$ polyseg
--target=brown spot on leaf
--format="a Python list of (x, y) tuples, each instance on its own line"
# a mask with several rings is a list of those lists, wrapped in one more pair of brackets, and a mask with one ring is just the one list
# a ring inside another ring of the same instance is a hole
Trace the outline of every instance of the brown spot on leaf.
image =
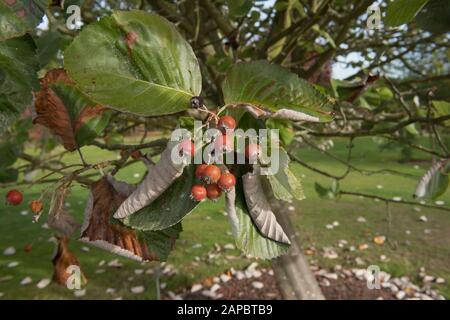
[(129, 32), (125, 37), (125, 43), (130, 50), (136, 41), (138, 37), (138, 34), (134, 32)]
[(124, 38), (127, 47), (128, 53), (128, 54), (131, 58), (132, 52), (132, 48), (138, 37), (137, 33), (133, 32), (129, 32), (125, 37), (125, 40)]
[(4, 0), (7, 5), (11, 6), (15, 4), (16, 2), (16, 0)]

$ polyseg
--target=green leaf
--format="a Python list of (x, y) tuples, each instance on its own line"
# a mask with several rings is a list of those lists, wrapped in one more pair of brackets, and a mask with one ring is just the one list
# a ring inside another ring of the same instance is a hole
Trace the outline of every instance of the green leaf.
[(15, 12), (8, 6), (6, 4), (4, 1), (0, 1), (0, 14), (2, 17), (0, 20), (0, 41), (10, 38), (16, 37), (25, 34), (26, 30), (26, 26), (23, 20), (17, 16)]
[(116, 11), (112, 16), (106, 17), (84, 28), (78, 36), (65, 51), (65, 67), (71, 77), (82, 91), (95, 101), (121, 111), (147, 116), (171, 114), (188, 109), (191, 97), (201, 94), (201, 77), (198, 62), (191, 48), (170, 22), (160, 16), (140, 11), (132, 11), (126, 12)]
[(305, 197), (301, 183), (289, 168), (290, 159), (286, 151), (282, 148), (278, 149), (279, 159), (279, 170), (274, 174), (265, 176), (269, 184), (276, 199), (285, 201), (300, 200), (306, 199)]
[(284, 146), (289, 146), (287, 145), (291, 144), (295, 137), (295, 133), (293, 129), (292, 124), (290, 121), (278, 119), (269, 119), (266, 121), (266, 125), (268, 129), (275, 129), (279, 130), (279, 135), (280, 139)]
[(0, 41), (24, 35), (28, 31), (34, 29), (41, 21), (50, 0), (16, 0), (14, 1), (9, 1), (8, 3), (4, 1), (0, 1), (0, 16), (2, 17), (0, 20)]
[(435, 199), (444, 194), (448, 188), (450, 179), (449, 180), (450, 170), (450, 159), (444, 159), (440, 161), (435, 163), (425, 174), (420, 180), (416, 188), (414, 195), (415, 198)]
[(406, 131), (410, 134), (414, 136), (418, 136), (420, 133), (416, 127), (414, 123), (410, 123), (412, 124), (407, 125), (405, 128)]
[(86, 105), (93, 104), (90, 100), (83, 95), (75, 86), (71, 85), (61, 82), (51, 83), (50, 87), (62, 101), (68, 112), (70, 119), (74, 122), (78, 115)]
[(295, 199), (297, 200), (301, 200), (305, 199), (305, 197), (301, 183), (288, 167), (282, 168), (274, 175), (270, 175), (266, 176), (269, 183), (272, 189), (274, 195), (276, 199), (286, 201), (291, 201)]
[(122, 144), (124, 141), (124, 137), (122, 134), (115, 132), (113, 132), (108, 135), (104, 137), (104, 139), (105, 143), (109, 146), (113, 145)]
[[(448, 115), (450, 114), (450, 102), (444, 101), (433, 100), (432, 103), (434, 107), (436, 110), (436, 116), (439, 117), (443, 116)], [(450, 120), (448, 120), (443, 123), (448, 126), (450, 125)]]
[(35, 43), (36, 41), (38, 59), (41, 67), (43, 68), (47, 66), (51, 61), (57, 61), (57, 55), (60, 50), (64, 50), (67, 46), (73, 39), (71, 36), (63, 34), (58, 31), (49, 31), (43, 32), (40, 36), (35, 38)]
[(223, 89), (224, 99), (226, 104), (232, 104), (245, 103), (268, 108), (274, 111), (285, 108), (303, 112), (310, 115), (318, 117), (321, 121), (327, 121), (332, 120), (331, 112), (333, 107), (331, 99), (322, 94), (307, 82), (296, 75), (277, 65), (271, 64), (266, 61), (255, 61), (257, 62), (239, 63), (233, 66), (228, 72), (223, 84)]
[(445, 33), (450, 31), (450, 2), (447, 0), (430, 0), (421, 11), (420, 11), (415, 20), (420, 27), (425, 30), (434, 33), (438, 34)]
[(253, 5), (253, 1), (251, 0), (228, 0), (227, 2), (230, 16), (235, 17), (240, 17), (245, 16), (252, 7)]
[(113, 113), (112, 110), (107, 110), (96, 116), (90, 118), (85, 122), (83, 124), (75, 133), (75, 138), (78, 146), (80, 147), (88, 144), (94, 140), (97, 136), (101, 135), (103, 131), (108, 125), (110, 120)]
[(4, 168), (0, 168), (0, 183), (8, 183), (17, 181), (18, 177), (18, 170), (13, 168), (9, 168), (5, 169)]
[(197, 206), (198, 202), (192, 201), (190, 198), (191, 189), (193, 184), (195, 184), (195, 165), (191, 165), (186, 167), (182, 175), (160, 196), (148, 206), (122, 220), (124, 224), (134, 229), (147, 231), (152, 230), (162, 230), (174, 225), (179, 222)]
[(39, 68), (35, 53), (35, 45), (31, 37), (26, 36), (19, 38), (14, 38), (0, 42), (0, 133), (1, 135), (20, 113), (32, 103), (32, 90), (39, 88), (39, 83), (37, 77), (37, 72)]
[(267, 238), (262, 235), (251, 219), (241, 186), (236, 189), (236, 202), (235, 204), (238, 223), (236, 233), (236, 246), (247, 255), (251, 255), (258, 258), (265, 259), (271, 259), (279, 256), (287, 252), (290, 246)]
[(173, 247), (175, 240), (179, 238), (179, 235), (182, 231), (182, 227), (181, 223), (178, 223), (166, 229), (158, 231), (145, 231), (137, 233), (138, 239), (142, 241), (147, 245), (148, 249), (151, 253), (155, 254), (158, 261), (166, 261)]
[(11, 141), (7, 141), (1, 144), (0, 145), (0, 169), (2, 170), (7, 167), (13, 165), (16, 161), (18, 157), (18, 155), (20, 151), (19, 145), (15, 142)]
[(389, 4), (387, 8), (387, 12), (385, 20), (385, 24), (389, 27), (394, 27), (399, 26), (403, 24), (409, 23), (420, 11), (424, 7), (428, 0), (395, 0)]

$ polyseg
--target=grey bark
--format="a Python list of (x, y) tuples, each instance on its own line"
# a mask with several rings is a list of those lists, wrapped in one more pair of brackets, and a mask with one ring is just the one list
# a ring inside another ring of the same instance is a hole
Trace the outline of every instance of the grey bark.
[(284, 299), (315, 300), (324, 300), (325, 298), (312, 271), (311, 270), (306, 258), (302, 252), (297, 235), (288, 214), (287, 204), (277, 200), (273, 196), (269, 196), (270, 202), (279, 224), (281, 225), (291, 241), (291, 247), (288, 253), (273, 260), (272, 265), (280, 289)]

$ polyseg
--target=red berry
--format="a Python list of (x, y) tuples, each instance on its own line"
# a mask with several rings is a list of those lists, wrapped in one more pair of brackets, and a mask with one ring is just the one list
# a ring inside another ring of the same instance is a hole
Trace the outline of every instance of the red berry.
[(228, 191), (233, 188), (236, 184), (236, 180), (235, 176), (232, 173), (226, 172), (222, 174), (219, 180), (218, 185), (222, 190), (227, 191)]
[(206, 186), (207, 193), (207, 197), (211, 200), (216, 200), (221, 196), (222, 192), (218, 185), (216, 184), (210, 184)]
[(233, 151), (234, 147), (234, 136), (232, 135), (227, 135), (223, 134), (225, 135), (220, 135), (215, 138), (214, 144), (215, 150), (217, 150), (220, 152), (228, 152)]
[(230, 116), (226, 115), (220, 118), (218, 122), (218, 128), (225, 134), (227, 130), (234, 130), (236, 127), (236, 122), (234, 118)]
[(188, 155), (192, 157), (194, 155), (195, 151), (194, 143), (190, 140), (189, 139), (185, 139), (180, 142), (178, 147), (181, 154), (182, 155)]
[(255, 163), (259, 157), (261, 152), (261, 147), (257, 144), (250, 144), (246, 147), (245, 152), (245, 156), (249, 161), (249, 163)]
[(204, 175), (205, 170), (208, 165), (206, 164), (201, 164), (197, 166), (195, 172), (195, 177), (199, 179), (202, 179)]
[(14, 189), (9, 191), (6, 196), (6, 199), (8, 203), (15, 206), (20, 204), (23, 200), (23, 196), (21, 192), (17, 190)]
[(131, 157), (136, 160), (142, 157), (143, 157), (143, 155), (140, 150), (135, 150), (131, 153)]
[(218, 182), (221, 176), (221, 170), (215, 165), (208, 165), (205, 169), (203, 176), (203, 179), (205, 183), (209, 184), (213, 184)]
[(192, 200), (197, 201), (201, 201), (205, 199), (207, 195), (207, 191), (205, 187), (203, 185), (195, 184), (191, 189), (191, 194), (190, 196)]
[(30, 208), (32, 212), (36, 214), (40, 213), (43, 209), (44, 206), (43, 205), (42, 201), (38, 200), (33, 200), (30, 204)]

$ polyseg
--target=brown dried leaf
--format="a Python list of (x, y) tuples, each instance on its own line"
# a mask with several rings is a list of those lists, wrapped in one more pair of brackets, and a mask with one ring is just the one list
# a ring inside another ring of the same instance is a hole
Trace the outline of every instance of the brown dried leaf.
[(69, 85), (73, 85), (75, 84), (68, 76), (65, 70), (61, 68), (56, 68), (58, 69), (53, 69), (48, 71), (45, 75), (40, 81), (41, 87), (47, 87), (51, 84), (57, 82), (61, 82)]
[[(58, 238), (58, 242), (57, 251), (52, 261), (54, 268), (53, 281), (61, 285), (66, 286), (68, 278), (73, 274), (66, 269), (73, 265), (80, 267), (80, 264), (76, 256), (70, 251), (68, 247), (68, 243), (69, 239), (66, 237)], [(81, 282), (84, 284), (88, 281), (82, 271), (81, 274)]]
[(42, 125), (50, 129), (52, 133), (61, 138), (64, 146), (69, 151), (74, 151), (77, 147), (71, 120), (68, 112), (63, 102), (49, 86), (51, 83), (58, 82), (63, 82), (67, 84), (71, 84), (71, 81), (62, 69), (50, 70), (41, 81), (41, 90), (35, 94), (35, 109), (37, 116), (33, 119), (33, 123)]
[(149, 251), (146, 244), (138, 240), (134, 230), (119, 224), (111, 224), (110, 219), (113, 214), (125, 199), (125, 197), (119, 194), (108, 181), (107, 177), (104, 177), (91, 185), (91, 194), (85, 214), (85, 219), (80, 240), (87, 242), (117, 254), (140, 261), (147, 261), (156, 260), (156, 255)]

